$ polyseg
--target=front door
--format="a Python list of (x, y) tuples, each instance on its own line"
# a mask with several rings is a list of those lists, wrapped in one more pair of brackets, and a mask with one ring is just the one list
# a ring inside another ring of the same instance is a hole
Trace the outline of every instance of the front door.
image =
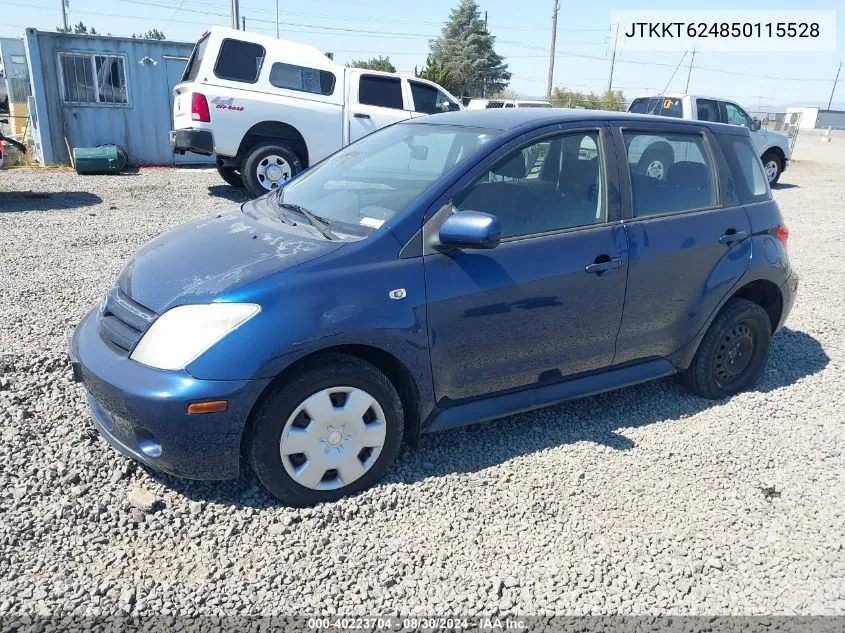
[[(665, 127), (642, 128), (617, 134), (621, 153), (627, 153), (631, 203), (625, 223), (628, 237), (628, 285), (624, 313), (617, 343), (615, 364), (656, 357), (666, 357), (677, 351), (696, 335), (725, 295), (744, 273), (750, 262), (750, 222), (742, 206), (723, 206), (720, 194), (718, 165), (726, 169), (712, 138), (704, 130), (694, 133), (684, 131), (667, 132)], [(647, 170), (639, 156), (656, 153), (665, 157), (665, 166), (659, 175)]]
[(405, 107), (403, 90), (401, 78), (356, 72), (351, 74), (349, 108), (350, 143), (390, 124), (410, 118), (410, 113)]
[(623, 226), (608, 216), (608, 180), (615, 181), (615, 163), (605, 160), (599, 128), (549, 136), (524, 145), (499, 158), (488, 171), (454, 196), (450, 206), (432, 220), (454, 210), (475, 210), (497, 215), (502, 225), (503, 242), (493, 250), (465, 250), (425, 255), (429, 334), (436, 395), (441, 405), (494, 393), (559, 381), (571, 375), (607, 367), (612, 363), (625, 294), (627, 245)]

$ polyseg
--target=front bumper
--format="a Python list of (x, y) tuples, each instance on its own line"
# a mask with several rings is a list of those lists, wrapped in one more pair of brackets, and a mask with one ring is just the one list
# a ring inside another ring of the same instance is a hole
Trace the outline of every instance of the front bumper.
[[(96, 427), (103, 438), (117, 450), (155, 469), (190, 479), (231, 479), (239, 476), (241, 437), (251, 409), (270, 379), (232, 381), (197, 380), (185, 371), (158, 370), (133, 361), (113, 349), (99, 335), (97, 310), (93, 309), (85, 316), (74, 332), (69, 351), (74, 378), (84, 384), (88, 393), (88, 402)], [(208, 400), (228, 400), (228, 408), (223, 412), (192, 415), (187, 414), (187, 405)]]
[(191, 152), (203, 155), (210, 155), (214, 154), (214, 140), (213, 133), (209, 130), (187, 128), (169, 131), (169, 139), (171, 148), (174, 153), (183, 154), (186, 152)]

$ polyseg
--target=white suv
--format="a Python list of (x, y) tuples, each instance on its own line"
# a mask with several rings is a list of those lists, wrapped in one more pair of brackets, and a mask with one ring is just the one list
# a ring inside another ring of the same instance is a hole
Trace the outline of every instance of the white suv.
[(197, 42), (180, 83), (174, 89), (174, 128), (170, 133), (171, 145), (175, 153), (191, 152), (215, 156), (219, 173), (231, 186), (245, 186), (251, 196), (256, 197), (277, 188), (295, 175), (346, 145), (382, 127), (408, 118), (463, 108), (459, 101), (437, 84), (422, 79), (401, 77), (394, 74), (341, 66), (312, 46), (222, 27), (213, 27)]

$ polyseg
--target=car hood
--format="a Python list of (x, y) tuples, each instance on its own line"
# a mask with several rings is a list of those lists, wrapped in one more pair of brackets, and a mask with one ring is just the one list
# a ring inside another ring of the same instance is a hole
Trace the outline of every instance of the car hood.
[(188, 223), (158, 237), (141, 248), (124, 268), (118, 279), (119, 288), (137, 303), (160, 314), (175, 305), (210, 302), (225, 292), (321, 256), (340, 248), (345, 243), (329, 241), (315, 235), (303, 225), (290, 226), (258, 212), (260, 205), (268, 205), (266, 201), (260, 199), (245, 204), (242, 208), (228, 213)]

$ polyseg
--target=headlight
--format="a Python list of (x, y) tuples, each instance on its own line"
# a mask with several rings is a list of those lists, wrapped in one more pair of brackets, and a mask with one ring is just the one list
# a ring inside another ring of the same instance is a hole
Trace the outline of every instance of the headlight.
[(137, 362), (160, 369), (171, 370), (182, 369), (229, 333), (260, 312), (260, 306), (255, 304), (235, 303), (212, 303), (208, 304), (193, 304), (174, 307), (157, 319), (143, 336), (129, 357)]

